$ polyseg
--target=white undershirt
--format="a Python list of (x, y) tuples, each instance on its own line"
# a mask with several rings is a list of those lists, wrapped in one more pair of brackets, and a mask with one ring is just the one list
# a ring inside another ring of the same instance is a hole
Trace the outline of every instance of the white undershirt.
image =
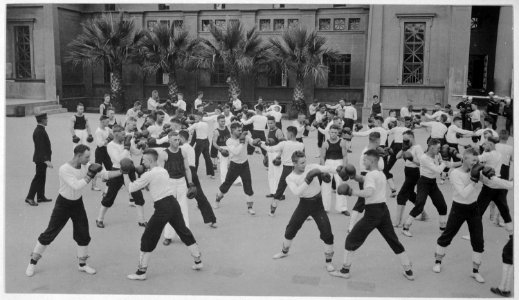
[(151, 196), (154, 201), (160, 200), (168, 196), (174, 196), (174, 185), (170, 183), (172, 181), (169, 176), (167, 170), (159, 166), (155, 166), (150, 170), (144, 173), (138, 178), (134, 181), (129, 184), (128, 189), (130, 193), (135, 192), (144, 188), (148, 187)]
[(287, 185), (293, 194), (301, 198), (310, 198), (315, 196), (321, 192), (321, 186), (319, 182), (318, 178), (314, 177), (312, 181), (308, 185), (305, 181), (307, 173), (311, 170), (316, 169), (332, 174), (336, 174), (336, 170), (331, 167), (314, 164), (309, 164), (311, 165), (306, 165), (304, 172), (300, 174), (296, 174), (294, 171), (287, 176), (286, 181)]
[(385, 192), (386, 194), (386, 178), (383, 172), (379, 170), (372, 170), (367, 172), (367, 173), (364, 177), (364, 185), (363, 189), (365, 190), (369, 188), (373, 189), (373, 194), (370, 196), (365, 198), (365, 204), (385, 203), (386, 201)]

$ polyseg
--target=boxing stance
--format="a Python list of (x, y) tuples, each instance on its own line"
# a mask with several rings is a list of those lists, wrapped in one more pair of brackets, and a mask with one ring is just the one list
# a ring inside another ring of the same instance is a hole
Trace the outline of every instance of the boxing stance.
[(72, 140), (75, 146), (81, 144), (85, 144), (93, 142), (93, 137), (87, 120), (84, 114), (84, 106), (82, 103), (78, 103), (77, 108), (77, 112), (71, 118), (70, 129), (72, 136)]
[(201, 121), (202, 117), (202, 113), (195, 113), (195, 123), (186, 129), (191, 132), (195, 131), (196, 135), (195, 155), (195, 159), (196, 169), (198, 169), (200, 154), (204, 157), (206, 169), (206, 174), (212, 179), (214, 179), (214, 168), (211, 159), (209, 151), (209, 147), (210, 145), (208, 137), (208, 125), (205, 121)]
[(148, 264), (152, 251), (155, 249), (165, 225), (170, 224), (177, 233), (182, 241), (188, 248), (193, 258), (195, 263), (192, 267), (195, 271), (203, 268), (200, 251), (192, 232), (186, 227), (179, 204), (173, 195), (175, 192), (171, 183), (170, 176), (166, 170), (157, 164), (158, 153), (153, 149), (146, 149), (143, 153), (143, 165), (148, 171), (144, 172), (140, 177), (132, 182), (128, 174), (135, 168), (132, 161), (127, 158), (123, 158), (120, 162), (125, 184), (127, 185), (130, 192), (135, 192), (147, 187), (153, 200), (155, 209), (141, 238), (140, 254), (138, 270), (133, 274), (126, 276), (132, 280), (145, 280), (146, 278)]
[[(273, 198), (276, 192), (281, 174), (283, 169), (280, 153), (281, 152), (269, 151), (267, 153), (267, 162), (268, 172), (267, 170), (269, 189), (269, 194), (266, 195), (267, 198)], [(278, 145), (281, 141), (286, 140), (284, 136), (281, 129), (277, 128), (274, 116), (268, 116), (267, 127), (268, 125), (267, 141), (266, 146), (272, 147)], [(283, 198), (284, 196), (280, 197)]]
[(466, 222), (470, 233), (470, 239), (473, 251), (472, 257), (473, 263), (473, 267), (471, 276), (479, 283), (484, 283), (484, 279), (479, 272), (484, 245), (483, 232), (482, 217), (480, 213), (481, 206), (476, 200), (477, 184), (482, 181), (487, 182), (491, 181), (494, 186), (511, 189), (514, 183), (495, 177), (495, 171), (478, 163), (478, 155), (476, 150), (470, 147), (464, 151), (462, 166), (453, 170), (450, 175), (450, 181), (453, 187), (453, 201), (445, 229), (437, 241), (433, 271), (437, 273), (441, 272), (441, 265), (446, 249), (450, 244), (462, 225)]
[(335, 271), (332, 263), (333, 253), (333, 241), (334, 237), (331, 228), (330, 222), (323, 206), (321, 194), (321, 189), (318, 176), (324, 181), (331, 181), (330, 173), (336, 173), (335, 169), (328, 167), (314, 164), (306, 165), (305, 153), (301, 151), (295, 151), (291, 158), (294, 165), (294, 169), (286, 179), (288, 186), (292, 193), (301, 198), (299, 203), (291, 217), (285, 231), (284, 240), (282, 246), (282, 251), (274, 255), (272, 259), (278, 259), (286, 257), (293, 240), (307, 218), (312, 216), (318, 227), (321, 239), (324, 243), (325, 253), (325, 261), (327, 272)]
[[(229, 153), (226, 146), (226, 142), (231, 136), (230, 132), (227, 126), (227, 120), (224, 114), (220, 114), (222, 115), (218, 115), (217, 120), (218, 127), (214, 130), (213, 135), (213, 148), (217, 150), (218, 154), (218, 159), (220, 163), (220, 175), (221, 183), (225, 182), (225, 178), (228, 171), (229, 161)], [(234, 184), (241, 183), (241, 178), (237, 178)]]
[(345, 243), (345, 251), (343, 265), (340, 271), (331, 272), (330, 275), (339, 277), (350, 278), (350, 269), (355, 251), (360, 248), (366, 239), (373, 230), (377, 229), (389, 245), (395, 254), (399, 257), (404, 270), (403, 275), (410, 280), (414, 280), (414, 276), (411, 267), (411, 263), (407, 255), (403, 246), (398, 239), (394, 230), (386, 202), (385, 191), (386, 193), (386, 180), (385, 176), (378, 166), (379, 155), (377, 150), (371, 149), (365, 152), (363, 156), (363, 165), (367, 172), (363, 179), (363, 188), (360, 190), (353, 190), (347, 183), (341, 184), (338, 188), (340, 194), (350, 196), (354, 195), (365, 199), (365, 212), (364, 217), (357, 222), (351, 231), (347, 236)]
[(47, 228), (39, 237), (31, 256), (30, 262), (26, 270), (26, 275), (30, 277), (34, 275), (36, 265), (49, 244), (53, 242), (70, 218), (73, 224), (73, 239), (78, 244), (77, 253), (79, 262), (78, 271), (94, 275), (97, 271), (85, 263), (88, 257), (88, 247), (90, 240), (88, 220), (84, 206), (81, 191), (99, 172), (101, 177), (106, 180), (112, 178), (121, 177), (121, 171), (105, 171), (101, 172), (102, 168), (100, 164), (89, 164), (90, 158), (90, 150), (88, 146), (84, 145), (79, 145), (74, 148), (74, 156), (71, 161), (67, 162), (59, 168), (59, 193)]
[[(95, 163), (103, 165), (106, 170), (111, 170), (112, 167), (112, 163), (107, 151), (107, 144), (113, 140), (113, 135), (111, 130), (108, 126), (109, 119), (106, 115), (101, 115), (100, 119), (100, 123), (99, 127), (95, 130), (95, 142), (97, 146), (95, 152)], [(92, 190), (99, 191), (100, 189), (96, 185), (96, 177), (92, 181)]]

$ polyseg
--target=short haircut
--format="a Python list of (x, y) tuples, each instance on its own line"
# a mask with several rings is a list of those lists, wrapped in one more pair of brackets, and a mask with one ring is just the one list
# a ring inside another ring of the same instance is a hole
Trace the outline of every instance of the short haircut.
[(465, 149), (463, 156), (464, 154), (464, 156), (468, 154), (475, 156), (478, 156), (479, 154), (479, 153), (476, 149), (472, 147), (467, 147), (469, 148)]
[(198, 97), (199, 95), (203, 95), (204, 94), (203, 91), (198, 91), (197, 93)]
[(194, 115), (199, 117), (203, 117), (203, 115), (204, 113), (198, 111), (194, 113)]
[(462, 118), (458, 116), (457, 116), (453, 118), (453, 122), (462, 121)]
[(114, 133), (117, 132), (123, 132), (124, 130), (124, 128), (120, 125), (114, 125), (112, 129), (112, 130)]
[(330, 130), (334, 129), (338, 131), (340, 131), (340, 127), (337, 125), (334, 124), (330, 126)]
[(217, 116), (217, 120), (225, 119), (225, 116), (222, 114), (221, 114)]
[(414, 132), (412, 130), (408, 130), (404, 132), (403, 135), (409, 135), (414, 137)]
[(162, 110), (158, 110), (154, 113), (157, 115), (160, 115), (165, 116), (165, 114)]
[(183, 93), (182, 92), (178, 92), (177, 94), (177, 98), (179, 96), (183, 96)]
[(230, 109), (230, 106), (228, 104), (224, 104), (226, 105), (223, 105), (223, 109)]
[(179, 136), (179, 133), (173, 130), (169, 132), (168, 135), (169, 138), (173, 136)]
[(150, 155), (152, 156), (154, 161), (157, 161), (158, 157), (158, 154), (156, 150), (151, 148), (150, 148), (143, 150), (143, 155)]
[(288, 126), (287, 128), (287, 132), (289, 132), (293, 134), (295, 137), (297, 134), (297, 128), (294, 126)]
[(101, 115), (99, 119), (101, 121), (109, 119), (109, 117), (105, 115)]
[(412, 118), (410, 116), (406, 116), (402, 119), (404, 119), (404, 121), (409, 122), (407, 121), (412, 121)]
[(509, 136), (509, 131), (505, 129), (504, 129), (499, 132), (499, 136), (500, 140), (508, 140)]
[(189, 138), (189, 132), (186, 130), (181, 130), (178, 134), (179, 136), (187, 141)]
[(267, 115), (267, 120), (270, 121), (275, 121), (275, 117), (271, 115), (269, 115), (268, 117)]
[(296, 151), (292, 154), (291, 159), (293, 163), (297, 163), (300, 158), (304, 158), (305, 157), (305, 153), (302, 151)]
[(440, 140), (435, 138), (433, 138), (429, 140), (428, 145), (429, 146), (434, 146), (440, 144), (441, 144)]
[(130, 117), (125, 121), (127, 122), (131, 121), (132, 122), (137, 122), (136, 118), (134, 117)]
[(84, 104), (80, 102), (77, 104), (77, 107), (81, 106), (84, 107)]
[(134, 104), (134, 106), (141, 106), (141, 102), (139, 101), (135, 101)]
[(238, 122), (232, 122), (230, 126), (230, 129), (233, 130), (238, 129), (236, 128), (240, 128), (243, 126)]
[(372, 142), (376, 140), (380, 140), (380, 136), (381, 137), (379, 132), (371, 132), (369, 135), (369, 141)]
[(263, 105), (259, 104), (257, 105), (256, 106), (256, 110), (263, 111), (264, 107), (263, 109)]
[(152, 94), (154, 93), (158, 93), (158, 90), (154, 90), (153, 89)]
[(434, 105), (441, 106), (441, 103), (437, 102), (438, 103), (434, 103), (436, 104)]
[(110, 97), (110, 94), (109, 93), (105, 93), (103, 97), (104, 98), (108, 97), (106, 96)]
[(75, 147), (73, 151), (74, 155), (83, 154), (85, 151), (89, 151), (90, 149), (87, 145), (81, 144)]
[(487, 138), (487, 141), (495, 144), (498, 143), (499, 143), (499, 138), (494, 136), (491, 136)]
[(341, 120), (341, 117), (337, 116), (334, 116), (332, 120), (334, 121), (337, 120)]
[(384, 122), (384, 119), (380, 116), (375, 116), (375, 118), (374, 119), (382, 123)]
[(374, 95), (373, 98), (379, 98), (378, 95)]
[(367, 150), (364, 154), (364, 155), (375, 158), (378, 162), (378, 160), (380, 157), (380, 156), (377, 150), (375, 149), (371, 149)]
[(396, 112), (396, 110), (390, 110), (389, 113), (390, 114), (394, 112), (395, 114)]
[(447, 115), (443, 114), (441, 114), (440, 118), (442, 122), (446, 122), (448, 118)]

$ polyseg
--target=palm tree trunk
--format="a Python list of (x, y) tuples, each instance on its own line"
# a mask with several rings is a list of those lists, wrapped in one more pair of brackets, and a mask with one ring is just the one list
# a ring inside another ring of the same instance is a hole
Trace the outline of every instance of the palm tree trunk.
[(125, 106), (123, 94), (122, 70), (122, 67), (113, 67), (112, 70), (110, 82), (111, 84), (111, 98), (113, 105), (117, 108), (115, 109), (124, 110)]
[(168, 96), (171, 101), (172, 101), (175, 99), (176, 99), (178, 91), (178, 86), (177, 82), (176, 73), (175, 71), (171, 71), (168, 76), (169, 76), (168, 83)]
[(297, 73), (296, 80), (296, 84), (293, 91), (293, 101), (299, 100), (300, 99), (304, 99), (304, 79), (302, 75), (298, 74)]
[(229, 86), (229, 97), (232, 98), (233, 96), (237, 96), (238, 97), (241, 93), (240, 85), (238, 80), (237, 77), (238, 76), (232, 75), (227, 79), (227, 82)]

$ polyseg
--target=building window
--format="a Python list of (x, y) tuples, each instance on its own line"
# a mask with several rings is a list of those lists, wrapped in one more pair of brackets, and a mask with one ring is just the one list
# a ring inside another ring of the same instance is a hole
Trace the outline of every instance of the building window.
[(270, 31), (271, 29), (271, 20), (269, 19), (260, 19), (260, 21), (259, 25), (260, 31)]
[(164, 10), (169, 10), (169, 6), (165, 4), (158, 4), (158, 9), (159, 11)]
[(224, 10), (225, 8), (225, 4), (214, 4), (214, 9), (217, 10)]
[(111, 82), (111, 69), (108, 63), (106, 61), (104, 64), (104, 83), (106, 84), (110, 84)]
[(285, 8), (285, 4), (273, 4), (273, 7), (274, 9)]
[(334, 19), (334, 30), (341, 31), (347, 30), (346, 29), (346, 23), (345, 18), (338, 18)]
[(173, 23), (174, 28), (182, 28), (183, 26), (183, 20), (174, 20)]
[(211, 85), (226, 85), (227, 75), (225, 71), (224, 63), (221, 59), (217, 59), (219, 60), (216, 60), (214, 65), (214, 69), (211, 75)]
[(404, 27), (403, 61), (402, 84), (424, 84), (424, 62), (425, 34), (426, 22), (405, 22)]
[(205, 32), (209, 32), (211, 27), (211, 20), (202, 20), (202, 29), (201, 31)]
[(360, 30), (360, 18), (349, 18), (348, 21), (348, 30)]
[(331, 30), (331, 19), (319, 19), (319, 30)]
[(230, 25), (233, 26), (239, 23), (239, 20), (237, 19), (230, 19), (229, 22)]
[(31, 48), (31, 31), (29, 26), (14, 26), (15, 42), (15, 70), (16, 78), (23, 79), (32, 78)]
[(288, 19), (288, 28), (293, 28), (298, 26), (299, 24), (299, 19)]
[(350, 74), (351, 58), (351, 54), (343, 54), (345, 55), (340, 55), (335, 59), (328, 57), (324, 57), (325, 62), (329, 68), (328, 77), (328, 86), (333, 87), (344, 87), (350, 85)]
[(283, 31), (284, 29), (284, 21), (286, 20), (282, 19), (274, 19), (274, 31)]
[(151, 21), (147, 21), (147, 27), (149, 31), (153, 32), (154, 27), (157, 25), (157, 21), (155, 20), (149, 20)]
[(478, 17), (472, 17), (471, 20), (471, 29), (476, 29), (480, 27), (480, 18)]
[(170, 25), (170, 21), (168, 20), (161, 20), (160, 23), (162, 25), (164, 25), (168, 27), (169, 29)]
[(267, 77), (267, 86), (272, 87), (282, 87), (280, 86), (286, 87), (287, 85), (287, 68), (276, 65), (274, 72)]
[(116, 4), (105, 4), (104, 6), (104, 10), (107, 11), (114, 11), (116, 10), (115, 5)]
[(215, 26), (220, 29), (222, 30), (225, 29), (226, 25), (226, 20), (222, 19), (217, 19), (219, 20), (215, 20)]

